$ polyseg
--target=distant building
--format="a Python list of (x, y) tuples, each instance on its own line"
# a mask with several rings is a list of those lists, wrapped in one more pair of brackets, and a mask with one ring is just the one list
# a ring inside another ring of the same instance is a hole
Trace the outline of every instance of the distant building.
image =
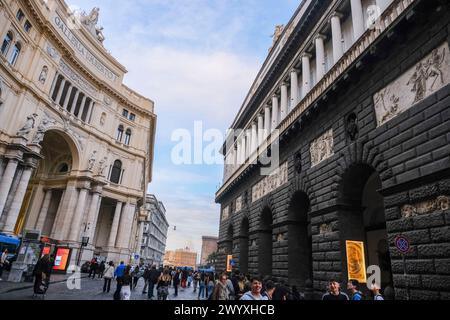
[(192, 252), (189, 248), (184, 248), (186, 249), (178, 249), (174, 251), (166, 251), (165, 257), (164, 260), (164, 266), (175, 267), (190, 267), (195, 268), (196, 266), (197, 258), (197, 254), (196, 252)]
[(218, 237), (208, 236), (203, 236), (202, 239), (202, 249), (201, 254), (200, 265), (205, 265), (208, 258), (212, 253), (216, 252), (218, 248), (217, 244), (218, 240)]
[(163, 262), (169, 225), (165, 216), (166, 209), (161, 201), (158, 201), (154, 195), (147, 195), (144, 207), (148, 217), (142, 222), (141, 227), (142, 240), (138, 243), (142, 244), (140, 249), (141, 262), (145, 263), (160, 266)]

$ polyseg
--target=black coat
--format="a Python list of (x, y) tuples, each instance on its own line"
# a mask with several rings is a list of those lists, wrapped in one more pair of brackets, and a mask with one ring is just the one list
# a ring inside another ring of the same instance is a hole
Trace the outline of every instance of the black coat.
[(150, 269), (149, 279), (152, 283), (156, 284), (158, 281), (158, 279), (161, 273), (157, 270), (156, 269), (152, 269), (151, 271)]

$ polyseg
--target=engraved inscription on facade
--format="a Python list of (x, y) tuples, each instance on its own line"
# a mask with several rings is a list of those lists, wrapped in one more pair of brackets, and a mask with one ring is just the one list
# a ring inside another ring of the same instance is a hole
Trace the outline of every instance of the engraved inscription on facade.
[(333, 130), (331, 129), (312, 142), (310, 147), (311, 161), (311, 167), (315, 166), (334, 155), (334, 145)]
[(382, 125), (410, 108), (446, 85), (450, 83), (450, 60), (449, 47), (447, 42), (435, 49), (428, 55), (396, 80), (378, 92), (373, 96), (378, 126)]
[(258, 183), (252, 188), (252, 203), (260, 199), (266, 195), (274, 191), (280, 187), (288, 182), (288, 163), (286, 162), (280, 166), (275, 172), (268, 176)]
[(90, 94), (94, 97), (97, 97), (98, 91), (85, 80), (79, 75), (75, 72), (62, 60), (60, 60), (60, 71), (62, 71), (72, 82), (78, 86), (80, 90), (84, 91)]

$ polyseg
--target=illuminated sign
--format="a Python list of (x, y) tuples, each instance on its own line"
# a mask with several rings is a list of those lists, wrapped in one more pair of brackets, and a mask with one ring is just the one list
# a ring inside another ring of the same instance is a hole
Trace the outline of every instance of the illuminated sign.
[(233, 268), (232, 263), (233, 257), (232, 255), (228, 255), (227, 258), (227, 272), (232, 272), (232, 266)]
[(54, 264), (53, 270), (61, 271), (65, 271), (67, 268), (67, 266), (69, 258), (71, 251), (71, 249), (65, 248), (59, 248), (57, 251), (55, 259)]
[(361, 283), (366, 283), (367, 281), (366, 267), (365, 263), (364, 244), (363, 242), (355, 241), (346, 241), (347, 266), (348, 272), (348, 280), (357, 280)]

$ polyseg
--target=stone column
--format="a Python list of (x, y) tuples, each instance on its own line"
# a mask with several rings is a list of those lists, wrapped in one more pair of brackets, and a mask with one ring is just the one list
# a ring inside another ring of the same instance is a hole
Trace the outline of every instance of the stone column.
[(258, 125), (257, 129), (258, 135), (258, 146), (259, 146), (263, 143), (264, 137), (264, 132), (265, 134), (264, 127), (264, 118), (263, 114), (260, 113), (258, 116)]
[(251, 154), (252, 150), (252, 132), (251, 127), (247, 129), (246, 147), (247, 147), (246, 151), (246, 155), (245, 160), (247, 160)]
[(279, 117), (278, 99), (277, 95), (274, 95), (272, 98), (272, 126), (271, 128), (272, 132), (276, 129), (279, 123), (278, 121)]
[(17, 189), (12, 202), (8, 215), (7, 215), (5, 224), (3, 228), (3, 231), (8, 234), (14, 234), (14, 231), (17, 221), (23, 202), (25, 195), (33, 170), (33, 166), (26, 166), (23, 172)]
[(288, 114), (288, 90), (286, 82), (281, 85), (281, 109), (280, 118), (281, 116), (280, 122), (284, 120)]
[(119, 221), (121, 221), (121, 215), (122, 207), (123, 203), (118, 201), (116, 207), (114, 215), (113, 223), (112, 224), (108, 242), (108, 247), (113, 248), (116, 246), (116, 239), (118, 235)]
[[(74, 114), (77, 118), (81, 119), (82, 113), (84, 109), (86, 102), (87, 96), (85, 95), (84, 94), (81, 102), (80, 107), (78, 111), (78, 115), (75, 115), (75, 112)], [(76, 111), (75, 109), (74, 112)]]
[(56, 86), (58, 80), (59, 74), (60, 73), (56, 72), (52, 85), (50, 89), (50, 97), (54, 96), (53, 95), (53, 92)]
[(57, 96), (55, 102), (57, 104), (59, 104), (60, 101), (63, 93), (66, 81), (64, 78), (63, 78), (60, 85)]
[(331, 21), (332, 35), (333, 49), (333, 53), (334, 63), (337, 63), (342, 56), (343, 54), (342, 30), (341, 27), (341, 19), (342, 15), (336, 12), (332, 14)]
[(92, 98), (89, 104), (88, 110), (86, 114), (86, 118), (81, 120), (85, 121), (83, 122), (89, 123), (90, 121), (90, 120), (93, 110), (94, 100), (93, 102)]
[(265, 108), (264, 119), (264, 139), (267, 139), (271, 131), (271, 111), (270, 106), (266, 106)]
[(62, 241), (66, 239), (68, 230), (70, 226), (70, 219), (74, 211), (77, 204), (78, 196), (78, 192), (76, 186), (74, 182), (69, 182), (67, 186), (62, 199), (61, 200), (61, 204), (58, 210), (54, 225), (52, 230), (52, 234), (51, 238)]
[(318, 36), (317, 36), (315, 40), (316, 50), (316, 68), (317, 82), (318, 82), (322, 79), (325, 74), (325, 56), (324, 37), (320, 35)]
[(241, 164), (244, 164), (246, 159), (246, 152), (247, 154), (246, 150), (247, 150), (246, 138), (247, 140), (246, 135), (247, 134), (245, 130), (243, 133), (242, 140), (242, 155)]
[(70, 241), (77, 242), (81, 242), (81, 238), (80, 240), (79, 237), (81, 226), (82, 219), (86, 204), (87, 197), (89, 190), (89, 183), (84, 183), (79, 192), (78, 196), (77, 205), (71, 221), (71, 226), (68, 239)]
[(311, 55), (305, 53), (302, 57), (302, 74), (303, 83), (302, 85), (303, 87), (302, 90), (305, 97), (311, 89), (311, 76), (310, 63)]
[(251, 144), (250, 155), (254, 153), (257, 148), (258, 144), (258, 131), (256, 122), (254, 122), (252, 123), (251, 140)]
[(50, 189), (45, 191), (44, 201), (40, 210), (39, 216), (34, 229), (42, 231), (43, 230), (48, 211), (50, 204), (52, 196), (52, 190)]
[(291, 71), (291, 108), (294, 109), (297, 105), (299, 101), (299, 97), (298, 95), (299, 91), (298, 82), (298, 73), (295, 69)]
[(76, 111), (75, 110), (77, 103), (77, 102), (79, 98), (80, 92), (78, 89), (74, 97), (74, 99), (71, 106), (67, 110), (70, 112)]
[(363, 10), (361, 0), (350, 0), (351, 7), (352, 19), (354, 33), (354, 37), (355, 41), (359, 39), (365, 31), (364, 22)]
[(241, 163), (241, 157), (242, 159), (241, 150), (241, 142), (240, 138), (237, 142), (237, 163), (235, 164), (240, 165)]
[(67, 110), (68, 105), (70, 100), (70, 96), (71, 96), (74, 89), (77, 89), (74, 86), (70, 85), (69, 86), (67, 90), (67, 93), (65, 97), (65, 99), (63, 103), (62, 108)]
[(1, 180), (0, 181), (0, 216), (1, 218), (9, 193), (15, 174), (18, 164), (18, 160), (16, 159), (9, 159), (5, 171)]
[(144, 231), (144, 221), (139, 221), (139, 231), (137, 243), (136, 247), (137, 253), (141, 253), (142, 244), (142, 240)]
[(124, 208), (123, 214), (121, 216), (120, 223), (120, 227), (117, 238), (117, 247), (123, 249), (128, 249), (129, 245), (130, 236), (132, 232), (133, 223), (134, 209), (134, 205), (127, 203)]

